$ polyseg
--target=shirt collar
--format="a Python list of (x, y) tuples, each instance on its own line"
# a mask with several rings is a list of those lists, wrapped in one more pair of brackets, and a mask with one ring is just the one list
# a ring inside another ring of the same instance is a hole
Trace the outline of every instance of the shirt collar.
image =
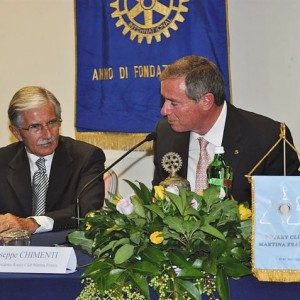
[[(26, 150), (27, 155), (29, 160), (30, 168), (31, 170), (35, 170), (37, 169), (36, 162), (40, 157), (34, 154), (30, 153)], [(52, 154), (45, 156), (44, 155), (45, 160), (45, 164), (47, 169), (50, 168), (53, 159), (54, 153), (54, 151)]]
[[(215, 146), (221, 146), (222, 144), (223, 135), (224, 131), (226, 118), (227, 112), (227, 104), (225, 100), (220, 114), (217, 120), (210, 130), (203, 136), (209, 143)], [(190, 132), (190, 140), (191, 142), (195, 142), (198, 138), (202, 136), (194, 132)]]

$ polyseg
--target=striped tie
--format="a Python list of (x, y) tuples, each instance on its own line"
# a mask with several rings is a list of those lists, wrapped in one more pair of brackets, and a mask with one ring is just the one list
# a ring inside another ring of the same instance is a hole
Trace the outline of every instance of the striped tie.
[(199, 137), (200, 150), (200, 154), (198, 164), (197, 163), (196, 178), (195, 191), (198, 193), (207, 188), (208, 187), (207, 178), (207, 168), (210, 162), (210, 158), (207, 150), (207, 146), (209, 143), (208, 141), (201, 137), (200, 139)]
[(33, 177), (32, 186), (32, 191), (33, 205), (32, 214), (38, 216), (38, 215), (42, 215), (45, 213), (46, 201), (46, 195), (48, 187), (48, 180), (46, 172), (45, 162), (45, 158), (39, 158), (36, 162), (37, 167), (38, 165), (38, 170), (34, 173)]

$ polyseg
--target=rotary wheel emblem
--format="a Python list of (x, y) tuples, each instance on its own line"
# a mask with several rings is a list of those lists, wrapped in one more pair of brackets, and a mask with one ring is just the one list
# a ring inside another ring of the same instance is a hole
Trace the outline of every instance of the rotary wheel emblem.
[(178, 30), (177, 22), (183, 22), (184, 18), (180, 13), (188, 12), (188, 8), (183, 5), (185, 2), (189, 2), (191, 0), (117, 0), (109, 5), (116, 10), (110, 15), (118, 20), (116, 23), (116, 27), (124, 26), (122, 33), (125, 35), (130, 32), (130, 39), (133, 40), (137, 37), (138, 43), (142, 43), (145, 38), (148, 44), (151, 44), (153, 37), (155, 38), (156, 42), (160, 42), (162, 33), (166, 38), (170, 37), (169, 29)]
[(179, 154), (178, 154), (174, 152), (169, 152), (165, 154), (162, 159), (162, 165), (165, 170), (167, 172), (172, 174), (178, 172), (181, 168), (182, 164), (182, 160)]

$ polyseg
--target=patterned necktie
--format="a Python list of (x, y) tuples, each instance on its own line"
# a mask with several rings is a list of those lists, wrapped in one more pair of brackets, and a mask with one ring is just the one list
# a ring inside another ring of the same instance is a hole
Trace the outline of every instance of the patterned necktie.
[(38, 215), (42, 215), (45, 213), (46, 201), (46, 195), (48, 187), (48, 180), (46, 172), (45, 159), (43, 158), (39, 158), (36, 162), (37, 167), (38, 165), (38, 170), (34, 173), (32, 183), (32, 195), (33, 203), (32, 214), (38, 216)]
[(198, 193), (207, 188), (208, 187), (207, 178), (207, 168), (210, 162), (210, 158), (207, 149), (207, 145), (210, 143), (202, 137), (199, 138), (200, 149), (200, 153), (196, 171), (196, 176), (195, 191)]

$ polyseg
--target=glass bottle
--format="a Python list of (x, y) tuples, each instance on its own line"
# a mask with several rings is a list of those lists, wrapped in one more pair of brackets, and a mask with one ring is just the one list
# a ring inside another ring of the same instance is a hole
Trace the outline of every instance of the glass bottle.
[(216, 146), (215, 149), (214, 156), (213, 160), (208, 167), (207, 170), (208, 185), (211, 186), (219, 186), (219, 187), (224, 189), (225, 193), (225, 195), (224, 199), (229, 198), (231, 198), (231, 191), (233, 175), (233, 171), (231, 167), (225, 162), (224, 157), (224, 150), (223, 146)]

